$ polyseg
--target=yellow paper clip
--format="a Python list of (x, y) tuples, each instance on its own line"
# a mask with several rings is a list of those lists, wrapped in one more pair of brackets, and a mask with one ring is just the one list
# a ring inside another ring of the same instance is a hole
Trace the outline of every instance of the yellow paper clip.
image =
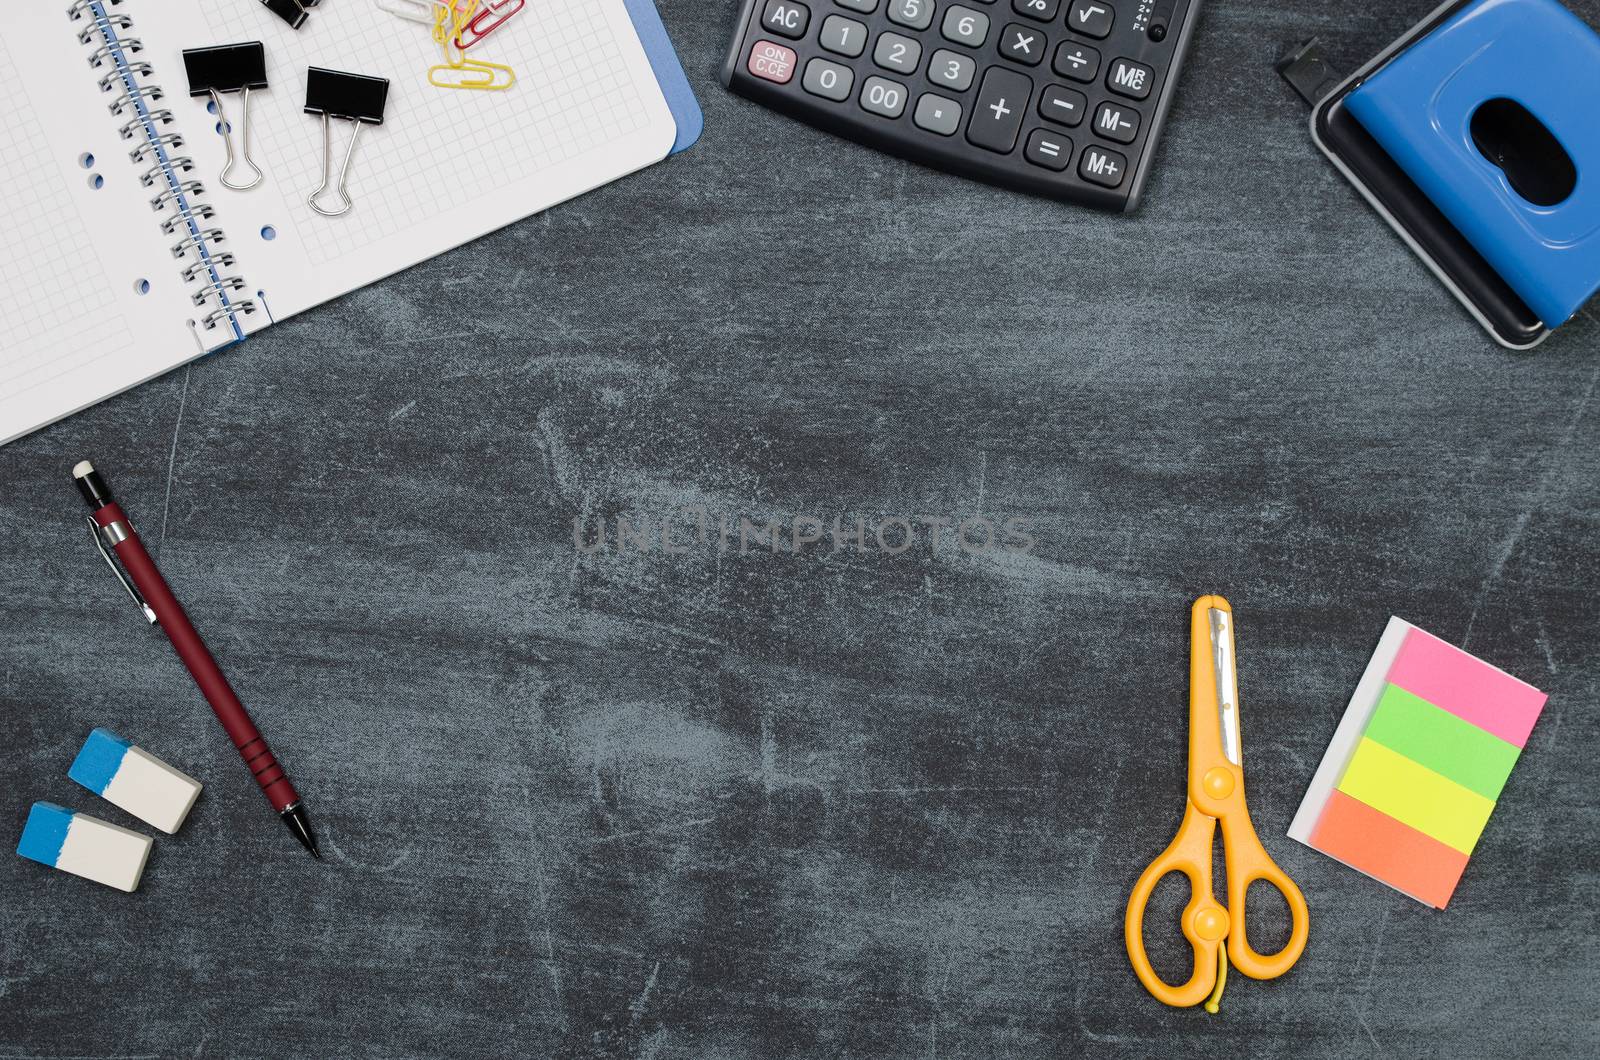
[(431, 0), (435, 4), (433, 38), (442, 48), (443, 62), (428, 68), (428, 83), (440, 88), (485, 91), (504, 91), (516, 83), (515, 73), (509, 66), (468, 58), (457, 42), (478, 9), (479, 0)]
[(458, 35), (461, 29), (472, 18), (478, 7), (479, 0), (428, 0), (433, 6), (433, 40), (442, 44)]
[(442, 88), (488, 91), (501, 91), (511, 88), (516, 82), (515, 72), (508, 66), (472, 59), (464, 59), (458, 63), (444, 63), (431, 66), (428, 71), (429, 84)]

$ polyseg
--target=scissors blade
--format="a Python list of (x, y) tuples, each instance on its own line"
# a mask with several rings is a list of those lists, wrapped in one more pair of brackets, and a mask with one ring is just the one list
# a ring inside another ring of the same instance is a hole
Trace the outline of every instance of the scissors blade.
[(1223, 750), (1228, 761), (1235, 765), (1240, 765), (1240, 733), (1233, 625), (1231, 613), (1217, 608), (1209, 608), (1209, 616), (1219, 725)]

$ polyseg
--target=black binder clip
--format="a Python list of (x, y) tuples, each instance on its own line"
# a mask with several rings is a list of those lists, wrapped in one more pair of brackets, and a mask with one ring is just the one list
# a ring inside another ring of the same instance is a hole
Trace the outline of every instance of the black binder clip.
[[(308, 205), (318, 214), (329, 217), (340, 216), (352, 209), (353, 203), (347, 189), (347, 176), (361, 130), (364, 124), (382, 125), (389, 86), (388, 79), (312, 67), (308, 71), (305, 112), (322, 116), (324, 159), (322, 184), (307, 198)], [(338, 176), (337, 191), (343, 205), (338, 209), (328, 210), (319, 205), (317, 200), (330, 186), (333, 180), (331, 172), (332, 138), (331, 121), (334, 117), (350, 121), (355, 127)]]
[[(219, 179), (225, 187), (235, 190), (248, 190), (262, 183), (265, 174), (250, 156), (250, 91), (268, 88), (264, 48), (260, 41), (240, 44), (188, 49), (183, 52), (192, 97), (210, 96), (226, 146), (227, 160)], [(225, 115), (221, 93), (241, 92), (243, 115), (241, 133), (243, 153), (236, 158), (230, 125)], [(240, 159), (255, 175), (246, 183), (234, 183), (228, 175)]]
[(281, 18), (294, 29), (299, 30), (307, 18), (309, 8), (316, 6), (319, 0), (260, 0), (263, 6)]

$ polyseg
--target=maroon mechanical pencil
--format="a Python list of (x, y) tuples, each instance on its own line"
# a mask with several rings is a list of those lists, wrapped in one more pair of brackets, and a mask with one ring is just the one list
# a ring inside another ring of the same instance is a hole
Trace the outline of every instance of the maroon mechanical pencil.
[(103, 480), (87, 460), (73, 468), (74, 481), (92, 510), (89, 525), (98, 549), (150, 623), (160, 626), (217, 716), (266, 797), (299, 841), (316, 857), (321, 857), (302, 800), (186, 615)]

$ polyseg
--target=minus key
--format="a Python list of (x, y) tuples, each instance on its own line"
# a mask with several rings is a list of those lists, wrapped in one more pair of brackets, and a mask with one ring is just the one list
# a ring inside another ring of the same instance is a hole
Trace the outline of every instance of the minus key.
[(1041, 116), (1047, 120), (1070, 127), (1075, 127), (1081, 123), (1086, 112), (1088, 99), (1080, 92), (1057, 85), (1048, 85), (1041, 94), (1038, 110)]

